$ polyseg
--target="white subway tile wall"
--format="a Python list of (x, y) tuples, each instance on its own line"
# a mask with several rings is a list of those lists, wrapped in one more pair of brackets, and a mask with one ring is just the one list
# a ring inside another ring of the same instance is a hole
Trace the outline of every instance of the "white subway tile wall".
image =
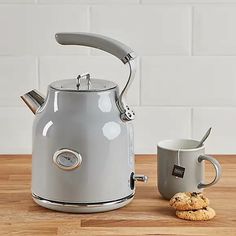
[(137, 117), (134, 121), (135, 139), (134, 138), (135, 150), (136, 153), (156, 153), (157, 149), (157, 144), (160, 140), (174, 138), (191, 138), (191, 123), (190, 125), (191, 117), (191, 108), (161, 107), (144, 107), (140, 106), (135, 108)]
[(193, 32), (194, 38), (194, 55), (236, 55), (236, 29), (235, 25), (236, 19), (236, 5), (226, 5), (228, 6), (220, 5), (214, 6), (205, 6), (196, 7), (193, 12), (194, 16), (194, 23), (193, 21), (195, 31)]
[(14, 4), (21, 3), (19, 4), (24, 3), (36, 3), (37, 0), (0, 0), (0, 3), (12, 4), (12, 3)]
[(33, 26), (32, 22), (33, 18), (32, 8), (31, 6), (22, 4), (23, 5), (0, 5), (0, 27), (1, 31), (0, 44), (0, 55), (25, 55), (29, 54), (32, 50), (32, 40)]
[[(4, 57), (0, 57), (0, 79), (1, 83), (0, 102), (0, 107), (11, 107), (18, 106), (22, 104), (19, 98), (24, 92), (33, 88), (38, 88), (37, 69), (37, 62), (36, 58), (27, 56), (13, 57), (6, 56)], [(0, 115), (1, 117), (1, 112)]]
[(91, 7), (91, 31), (96, 33), (105, 34), (120, 40), (136, 50), (139, 55), (155, 55), (164, 54), (185, 55), (189, 55), (190, 51), (191, 33), (191, 7), (187, 6), (143, 6), (98, 6)]
[(236, 140), (235, 136), (236, 126), (236, 108), (230, 108), (193, 108), (193, 135), (196, 137), (200, 137), (205, 131), (209, 127), (213, 127), (211, 135), (206, 142), (206, 151), (209, 153), (235, 153)]
[(0, 103), (0, 153), (6, 154), (21, 153), (31, 153), (31, 127), (34, 116), (24, 105), (19, 96), (31, 89), (36, 88), (45, 93), (50, 82), (60, 79), (75, 78), (79, 73), (90, 72), (95, 77), (114, 81), (122, 88), (127, 80), (128, 70), (119, 60), (98, 50), (74, 46), (62, 46), (57, 44), (54, 37), (56, 32), (77, 32), (81, 31), (99, 33), (112, 37), (125, 43), (135, 50), (139, 56), (137, 76), (128, 93), (127, 99), (136, 112), (136, 118), (134, 122), (135, 134), (135, 153), (156, 153), (156, 145), (160, 140), (175, 138), (189, 138), (200, 139), (209, 126), (213, 127), (212, 133), (206, 143), (208, 153), (220, 153), (229, 154), (236, 153), (236, 4), (236, 0), (0, 0), (0, 80), (1, 84)]
[(145, 4), (145, 3), (149, 4), (160, 3), (166, 3), (164, 4), (171, 3), (194, 3), (198, 4), (207, 3), (235, 3), (236, 1), (236, 0), (140, 0), (141, 3)]
[(88, 49), (84, 47), (80, 47), (62, 46), (56, 43), (55, 42), (55, 33), (60, 32), (85, 32), (89, 30), (89, 6), (73, 5), (43, 5), (37, 6), (38, 5), (31, 7), (34, 13), (33, 22), (32, 39), (33, 49), (33, 53), (37, 55), (44, 55), (67, 54), (88, 54)]
[(31, 153), (32, 136), (31, 134), (32, 130), (32, 126), (33, 114), (29, 112), (27, 108), (21, 107), (14, 107), (16, 108), (8, 107), (0, 107), (0, 136), (1, 140), (0, 141), (0, 145), (1, 153), (6, 154), (20, 154)]
[(135, 4), (139, 3), (139, 0), (37, 0), (39, 1), (35, 0), (39, 3), (48, 4), (55, 3), (53, 4), (64, 3), (68, 3), (91, 4), (124, 4), (135, 3)]
[(213, 56), (204, 57), (200, 56), (196, 57), (192, 56), (163, 56), (156, 57), (142, 57), (142, 74), (141, 105), (166, 106), (229, 106), (233, 105), (236, 106), (236, 76), (236, 57), (217, 57)]

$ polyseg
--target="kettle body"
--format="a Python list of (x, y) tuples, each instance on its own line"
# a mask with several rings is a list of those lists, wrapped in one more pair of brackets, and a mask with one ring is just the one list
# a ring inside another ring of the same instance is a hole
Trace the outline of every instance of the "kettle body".
[(89, 73), (84, 76), (80, 76), (76, 79), (59, 81), (53, 83), (48, 86), (48, 90), (46, 98), (42, 97), (37, 91), (32, 91), (21, 97), (35, 114), (32, 136), (33, 137), (32, 158), (32, 195), (35, 202), (44, 207), (60, 211), (84, 213), (106, 211), (122, 207), (131, 201), (135, 192), (135, 180), (147, 181), (146, 176), (136, 175), (134, 167), (133, 127), (131, 121), (134, 115), (130, 108), (121, 101), (118, 87), (115, 83), (101, 80), (91, 79)]

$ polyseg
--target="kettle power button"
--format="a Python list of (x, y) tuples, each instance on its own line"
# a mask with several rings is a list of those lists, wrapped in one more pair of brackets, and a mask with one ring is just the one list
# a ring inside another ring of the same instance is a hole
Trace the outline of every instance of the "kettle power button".
[(53, 156), (53, 162), (60, 168), (64, 170), (72, 170), (80, 166), (82, 162), (82, 158), (80, 154), (75, 151), (68, 149), (61, 149), (57, 151), (56, 151)]

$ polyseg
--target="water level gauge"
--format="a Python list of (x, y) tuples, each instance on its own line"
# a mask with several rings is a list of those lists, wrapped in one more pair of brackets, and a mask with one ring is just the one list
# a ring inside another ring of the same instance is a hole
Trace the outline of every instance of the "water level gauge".
[(57, 151), (56, 151), (53, 156), (53, 160), (56, 165), (60, 168), (66, 170), (72, 170), (80, 166), (82, 162), (82, 158), (80, 154), (75, 151), (68, 149), (61, 149)]

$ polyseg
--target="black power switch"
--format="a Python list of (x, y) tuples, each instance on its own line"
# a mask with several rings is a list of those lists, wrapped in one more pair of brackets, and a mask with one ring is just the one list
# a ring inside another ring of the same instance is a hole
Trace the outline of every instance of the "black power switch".
[(130, 186), (131, 190), (133, 190), (135, 186), (134, 176), (134, 172), (132, 172), (130, 176)]

